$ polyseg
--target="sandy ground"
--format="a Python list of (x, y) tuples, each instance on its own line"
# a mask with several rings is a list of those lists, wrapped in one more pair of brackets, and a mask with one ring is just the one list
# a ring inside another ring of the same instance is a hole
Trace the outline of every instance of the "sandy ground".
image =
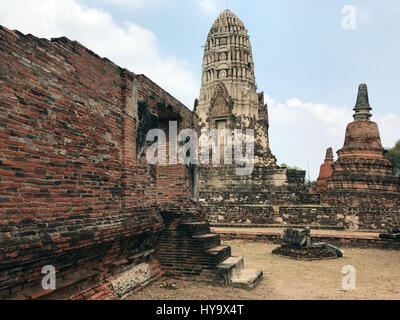
[[(166, 299), (177, 300), (285, 300), (293, 299), (322, 300), (387, 299), (400, 299), (400, 251), (392, 251), (369, 249), (355, 249), (345, 248), (344, 253), (344, 258), (331, 260), (303, 262), (272, 255), (271, 251), (278, 246), (239, 240), (234, 241), (225, 241), (224, 244), (232, 246), (232, 255), (245, 257), (245, 267), (263, 270), (264, 278), (255, 290), (249, 291), (216, 286), (212, 284), (204, 284), (168, 279), (164, 278), (130, 298), (132, 300), (162, 300)], [(345, 275), (340, 272), (345, 265), (352, 265), (356, 270), (356, 290), (343, 291), (342, 280)], [(159, 285), (167, 281), (174, 282), (177, 286), (176, 290), (160, 288)]]

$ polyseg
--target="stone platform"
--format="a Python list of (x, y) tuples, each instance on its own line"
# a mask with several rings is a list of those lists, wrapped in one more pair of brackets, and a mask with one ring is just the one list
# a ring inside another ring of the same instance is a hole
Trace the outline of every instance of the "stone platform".
[(293, 259), (305, 261), (321, 260), (328, 259), (334, 259), (339, 258), (338, 256), (324, 246), (299, 247), (288, 244), (285, 244), (273, 250), (272, 253), (278, 255)]

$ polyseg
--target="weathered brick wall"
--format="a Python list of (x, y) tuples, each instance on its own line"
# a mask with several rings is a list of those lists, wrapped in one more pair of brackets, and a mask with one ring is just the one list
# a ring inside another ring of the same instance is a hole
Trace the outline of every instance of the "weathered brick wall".
[(265, 166), (255, 166), (251, 175), (247, 176), (242, 176), (236, 175), (236, 166), (232, 165), (214, 166), (201, 166), (199, 169), (199, 182), (200, 186), (199, 190), (200, 198), (200, 202), (210, 205), (242, 204), (257, 205), (271, 205), (302, 204), (302, 193), (306, 193), (306, 189), (304, 183), (304, 171), (287, 170), (286, 168), (271, 167)]
[(157, 168), (157, 194), (160, 207), (164, 207), (164, 205), (172, 205), (177, 202), (184, 201), (190, 198), (190, 192), (189, 179), (188, 172), (186, 166), (182, 165), (177, 165), (173, 166), (161, 166)]
[(208, 222), (213, 223), (246, 224), (270, 224), (274, 223), (274, 211), (272, 207), (267, 205), (242, 205), (238, 204), (236, 205), (225, 205), (211, 206), (203, 205), (203, 211), (206, 215)]
[[(168, 206), (182, 202), (187, 202), (191, 197), (191, 190), (188, 167), (182, 164), (170, 164), (169, 153), (170, 136), (169, 127), (169, 121), (177, 121), (177, 135), (181, 130), (188, 129), (195, 129), (198, 133), (198, 120), (196, 115), (180, 102), (166, 92), (160, 87), (143, 75), (137, 75), (137, 89), (139, 96), (139, 101), (143, 101), (150, 112), (157, 116), (158, 120), (158, 127), (164, 131), (167, 140), (166, 151), (166, 165), (159, 165), (155, 168), (155, 172), (157, 179), (156, 189), (158, 205), (162, 207)], [(141, 156), (145, 157), (146, 152), (146, 147)]]
[(379, 208), (373, 207), (369, 208), (355, 207), (354, 208), (348, 207), (311, 206), (310, 206), (296, 206), (292, 207), (279, 207), (279, 215), (284, 223), (292, 225), (311, 225), (342, 227), (346, 229), (359, 230), (385, 230), (390, 227), (399, 226), (400, 224), (400, 208)]
[[(137, 155), (138, 100), (156, 117), (168, 117), (166, 110), (178, 115), (181, 126), (193, 125), (196, 120), (190, 111), (149, 79), (120, 68), (106, 59), (102, 59), (78, 43), (62, 38), (49, 41), (0, 27), (0, 289), (0, 297), (11, 297), (36, 290), (43, 276), (40, 272), (42, 265), (53, 264), (61, 276), (90, 264), (100, 273), (103, 280), (113, 274), (109, 269), (114, 261), (133, 256), (150, 247), (153, 236), (162, 229), (163, 223), (158, 211), (166, 197), (158, 197), (157, 177), (165, 174)], [(187, 201), (188, 183), (184, 168), (172, 176), (173, 192), (168, 194), (170, 200)], [(134, 258), (128, 263), (135, 264)]]
[[(284, 206), (279, 208), (279, 215), (284, 223), (296, 225), (317, 225), (334, 226), (338, 226), (338, 220), (337, 216), (338, 212), (337, 208), (333, 207), (311, 206), (300, 206), (288, 207)], [(343, 227), (341, 224), (339, 227)]]
[[(392, 192), (386, 192), (385, 190), (373, 189), (368, 190), (366, 187), (363, 191), (355, 187), (350, 189), (348, 185), (337, 180), (335, 183), (341, 183), (347, 187), (347, 190), (343, 189), (339, 190), (331, 189), (320, 193), (321, 201), (324, 204), (336, 206), (363, 207), (375, 207), (400, 208), (400, 197), (398, 193)], [(363, 176), (354, 177), (354, 181), (364, 180), (364, 182), (373, 184), (371, 181), (371, 177), (366, 174)]]
[(341, 207), (314, 205), (286, 206), (250, 205), (239, 205), (221, 205), (211, 206), (203, 205), (203, 211), (208, 221), (214, 224), (225, 224), (242, 226), (246, 225), (250, 226), (259, 225), (286, 225), (309, 226), (331, 228), (341, 228), (355, 230), (385, 230), (390, 227), (400, 226), (400, 208), (352, 207)]
[(319, 203), (319, 196), (308, 192), (304, 181), (305, 171), (292, 170), (271, 166), (255, 166), (251, 175), (247, 176), (240, 176), (236, 174), (234, 165), (214, 166), (210, 165), (199, 167), (199, 200), (203, 207), (208, 221), (212, 223), (247, 223), (268, 224), (276, 222), (273, 207), (277, 207), (281, 205), (295, 205)]

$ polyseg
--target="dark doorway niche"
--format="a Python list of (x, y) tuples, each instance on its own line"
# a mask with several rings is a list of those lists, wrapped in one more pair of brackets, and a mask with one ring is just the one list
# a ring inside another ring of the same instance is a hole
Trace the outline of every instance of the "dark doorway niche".
[(138, 124), (136, 138), (136, 146), (137, 156), (139, 160), (142, 156), (142, 152), (146, 144), (146, 135), (150, 130), (155, 129), (159, 127), (159, 122), (158, 117), (149, 111), (145, 102), (141, 100), (138, 104)]

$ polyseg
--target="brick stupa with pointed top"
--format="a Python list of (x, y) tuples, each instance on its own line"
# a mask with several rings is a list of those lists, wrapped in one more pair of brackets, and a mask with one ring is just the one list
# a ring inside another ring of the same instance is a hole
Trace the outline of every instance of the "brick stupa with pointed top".
[(326, 159), (324, 165), (322, 165), (318, 191), (321, 195), (322, 202), (331, 205), (340, 205), (352, 207), (392, 207), (400, 205), (400, 192), (398, 180), (393, 174), (392, 165), (390, 161), (383, 157), (384, 148), (382, 146), (378, 125), (369, 119), (372, 117), (369, 101), (367, 85), (361, 84), (359, 88), (357, 100), (355, 108), (354, 121), (347, 126), (344, 146), (337, 152), (338, 160), (331, 164), (332, 172), (329, 172), (330, 159)]
[(327, 149), (325, 158), (324, 162), (321, 166), (320, 169), (320, 173), (317, 181), (317, 185), (316, 187), (318, 192), (325, 191), (327, 190), (327, 180), (331, 175), (332, 177), (333, 170), (332, 165), (334, 161), (333, 154), (333, 150), (331, 147)]

